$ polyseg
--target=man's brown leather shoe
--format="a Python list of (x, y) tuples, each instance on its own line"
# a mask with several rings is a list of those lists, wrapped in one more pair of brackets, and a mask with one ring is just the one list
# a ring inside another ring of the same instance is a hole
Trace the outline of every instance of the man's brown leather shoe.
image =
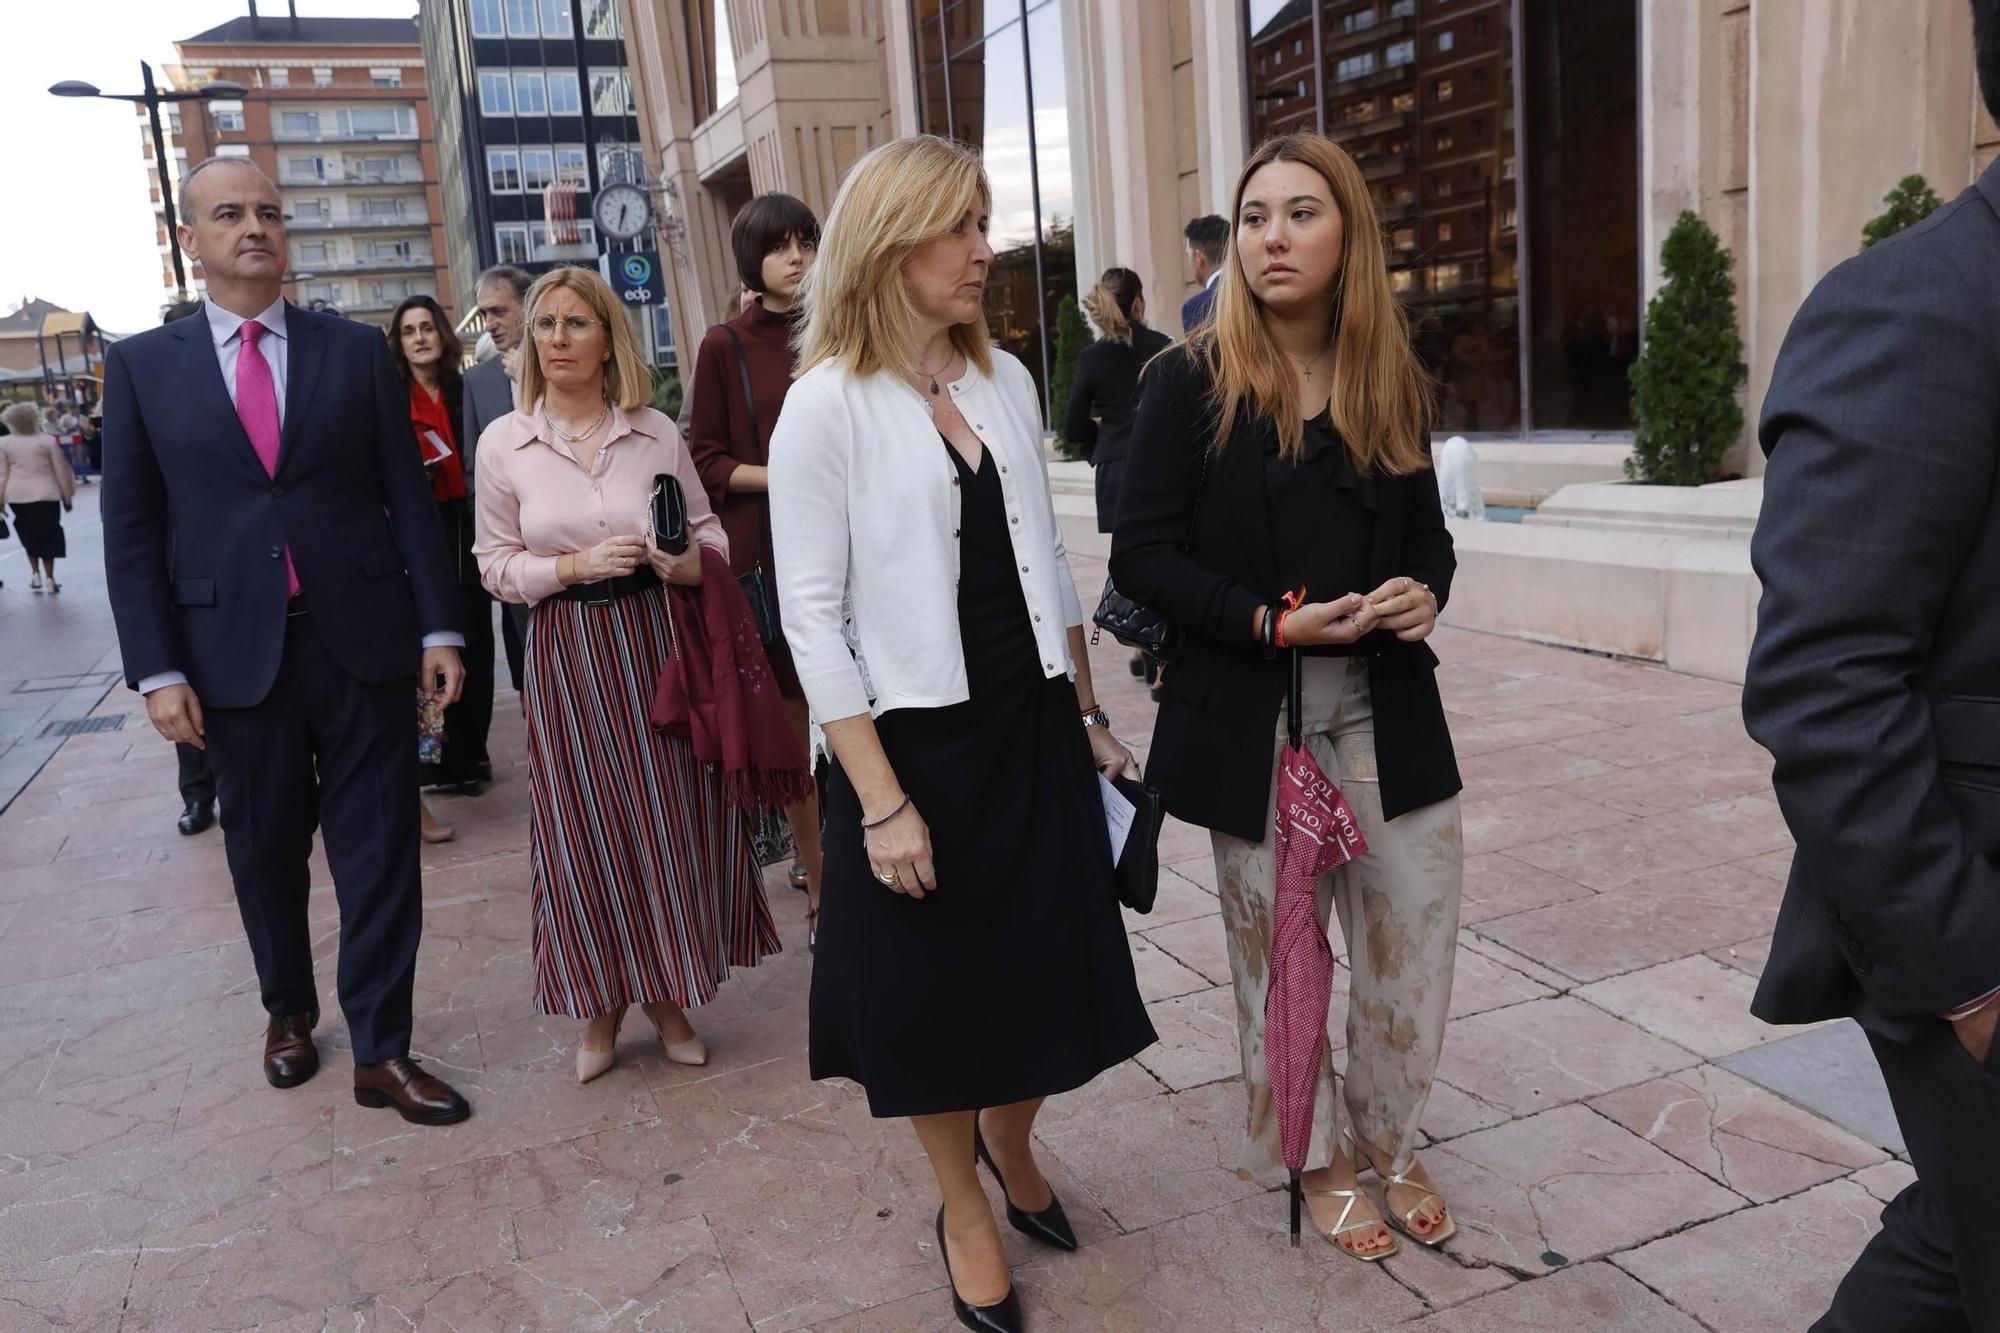
[(281, 1089), (294, 1087), (310, 1079), (319, 1069), (319, 1057), (311, 1035), (318, 1020), (317, 1011), (281, 1017), (273, 1016), (268, 1020), (263, 1065), (264, 1076), (271, 1085)]
[(397, 1057), (381, 1063), (355, 1065), (355, 1101), (360, 1106), (374, 1108), (392, 1107), (408, 1122), (425, 1125), (447, 1125), (461, 1122), (470, 1116), (471, 1110), (466, 1100), (446, 1083), (422, 1070), (410, 1057)]

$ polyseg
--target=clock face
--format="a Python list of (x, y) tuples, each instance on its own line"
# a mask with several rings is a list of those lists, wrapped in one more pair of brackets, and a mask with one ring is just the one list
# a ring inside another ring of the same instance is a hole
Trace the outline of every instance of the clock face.
[(592, 211), (603, 234), (618, 240), (630, 240), (646, 230), (651, 220), (650, 202), (642, 188), (629, 183), (618, 183), (603, 187), (599, 192)]

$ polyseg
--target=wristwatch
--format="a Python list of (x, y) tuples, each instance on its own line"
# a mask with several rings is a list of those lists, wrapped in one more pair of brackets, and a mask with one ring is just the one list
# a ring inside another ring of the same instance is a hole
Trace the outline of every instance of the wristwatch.
[(1100, 705), (1081, 714), (1082, 723), (1086, 728), (1093, 727), (1110, 727), (1108, 717)]

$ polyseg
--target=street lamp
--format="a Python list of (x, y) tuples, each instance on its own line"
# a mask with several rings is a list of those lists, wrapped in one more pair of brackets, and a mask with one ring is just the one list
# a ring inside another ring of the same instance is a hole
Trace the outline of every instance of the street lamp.
[(161, 103), (219, 99), (242, 99), (249, 91), (243, 84), (224, 80), (211, 81), (198, 90), (185, 91), (157, 89), (150, 63), (141, 61), (144, 92), (133, 94), (105, 93), (92, 84), (78, 80), (65, 80), (51, 86), (48, 91), (57, 97), (120, 100), (146, 105), (148, 111), (162, 198), (164, 218), (170, 244), (178, 298), (184, 302), (189, 296), (183, 259), (177, 235), (177, 224), (172, 195), (172, 176), (165, 156), (160, 107)]

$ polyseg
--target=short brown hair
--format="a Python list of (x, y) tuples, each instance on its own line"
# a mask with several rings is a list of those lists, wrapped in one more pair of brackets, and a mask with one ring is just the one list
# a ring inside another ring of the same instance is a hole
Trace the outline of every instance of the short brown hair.
[[(611, 356), (604, 366), (606, 399), (625, 411), (650, 404), (653, 388), (652, 375), (619, 300), (610, 285), (594, 270), (575, 265), (560, 265), (543, 274), (530, 288), (524, 301), (523, 319), (530, 343), (534, 342), (532, 328), (540, 302), (553, 290), (567, 289), (584, 301), (608, 332)], [(519, 401), (525, 409), (534, 410), (546, 390), (537, 352), (520, 358)]]
[(809, 206), (789, 193), (771, 192), (757, 197), (739, 211), (731, 226), (731, 246), (742, 282), (752, 292), (763, 294), (762, 264), (765, 258), (795, 235), (803, 244), (816, 249), (819, 241), (819, 223)]

